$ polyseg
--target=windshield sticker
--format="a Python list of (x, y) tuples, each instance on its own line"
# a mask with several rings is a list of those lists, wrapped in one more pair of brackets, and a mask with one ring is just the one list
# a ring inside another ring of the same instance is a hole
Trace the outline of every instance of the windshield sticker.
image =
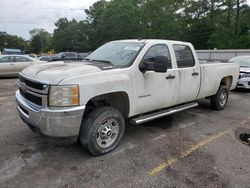
[(128, 46), (123, 49), (128, 50), (137, 51), (141, 48), (139, 47)]

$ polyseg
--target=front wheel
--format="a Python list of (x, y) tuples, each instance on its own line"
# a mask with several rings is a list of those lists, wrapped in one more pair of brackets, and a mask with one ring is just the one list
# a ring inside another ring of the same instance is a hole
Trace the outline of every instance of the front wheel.
[(222, 85), (221, 85), (218, 90), (216, 94), (217, 95), (212, 96), (211, 98), (210, 105), (211, 103), (211, 108), (218, 111), (223, 110), (225, 107), (227, 105), (229, 92), (227, 87)]
[(117, 110), (111, 107), (101, 107), (91, 111), (83, 121), (80, 132), (80, 142), (82, 146), (92, 154), (96, 156), (104, 154), (109, 152), (116, 148), (122, 138), (124, 134), (125, 126), (125, 122), (123, 117), (121, 113)]

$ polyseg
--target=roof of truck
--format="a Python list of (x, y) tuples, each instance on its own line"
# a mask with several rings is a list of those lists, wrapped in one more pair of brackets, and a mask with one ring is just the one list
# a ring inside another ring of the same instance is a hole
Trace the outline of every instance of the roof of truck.
[(121, 40), (111, 41), (114, 42), (141, 42), (146, 44), (149, 43), (157, 43), (155, 42), (159, 43), (163, 42), (165, 43), (169, 43), (173, 44), (171, 43), (180, 44), (186, 44), (190, 45), (192, 43), (180, 41), (171, 40), (157, 39), (124, 39), (126, 40)]

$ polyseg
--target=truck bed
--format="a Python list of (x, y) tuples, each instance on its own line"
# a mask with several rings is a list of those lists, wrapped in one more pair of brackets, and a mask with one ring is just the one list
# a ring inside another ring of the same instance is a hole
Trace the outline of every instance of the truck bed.
[(201, 75), (201, 79), (200, 90), (197, 98), (203, 98), (209, 96), (215, 95), (219, 87), (222, 78), (228, 77), (228, 78), (231, 82), (231, 87), (230, 85), (229, 90), (231, 90), (235, 88), (237, 84), (239, 73), (239, 65), (234, 63), (211, 62), (210, 62), (205, 62), (207, 63), (200, 63)]

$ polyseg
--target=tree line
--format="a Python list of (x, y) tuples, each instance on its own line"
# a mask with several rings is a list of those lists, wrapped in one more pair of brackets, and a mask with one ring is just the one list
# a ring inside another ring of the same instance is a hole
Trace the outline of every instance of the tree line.
[[(30, 31), (31, 39), (28, 43), (26, 40), (22, 47), (27, 48), (34, 53), (45, 52), (52, 49), (57, 52), (64, 51), (70, 51), (83, 52), (92, 51), (102, 44), (111, 40), (132, 38), (136, 39), (151, 38), (177, 40), (188, 41), (194, 44), (196, 49), (211, 49), (215, 48), (222, 49), (242, 48), (243, 49), (250, 48), (250, 7), (245, 0), (150, 0), (113, 0), (109, 1), (101, 0), (92, 5), (89, 9), (84, 10), (87, 16), (85, 20), (77, 21), (75, 19), (69, 20), (66, 18), (60, 18), (55, 24), (55, 28), (52, 35), (43, 29), (35, 29)], [(2, 45), (1, 40), (1, 32), (0, 35), (0, 45)]]

